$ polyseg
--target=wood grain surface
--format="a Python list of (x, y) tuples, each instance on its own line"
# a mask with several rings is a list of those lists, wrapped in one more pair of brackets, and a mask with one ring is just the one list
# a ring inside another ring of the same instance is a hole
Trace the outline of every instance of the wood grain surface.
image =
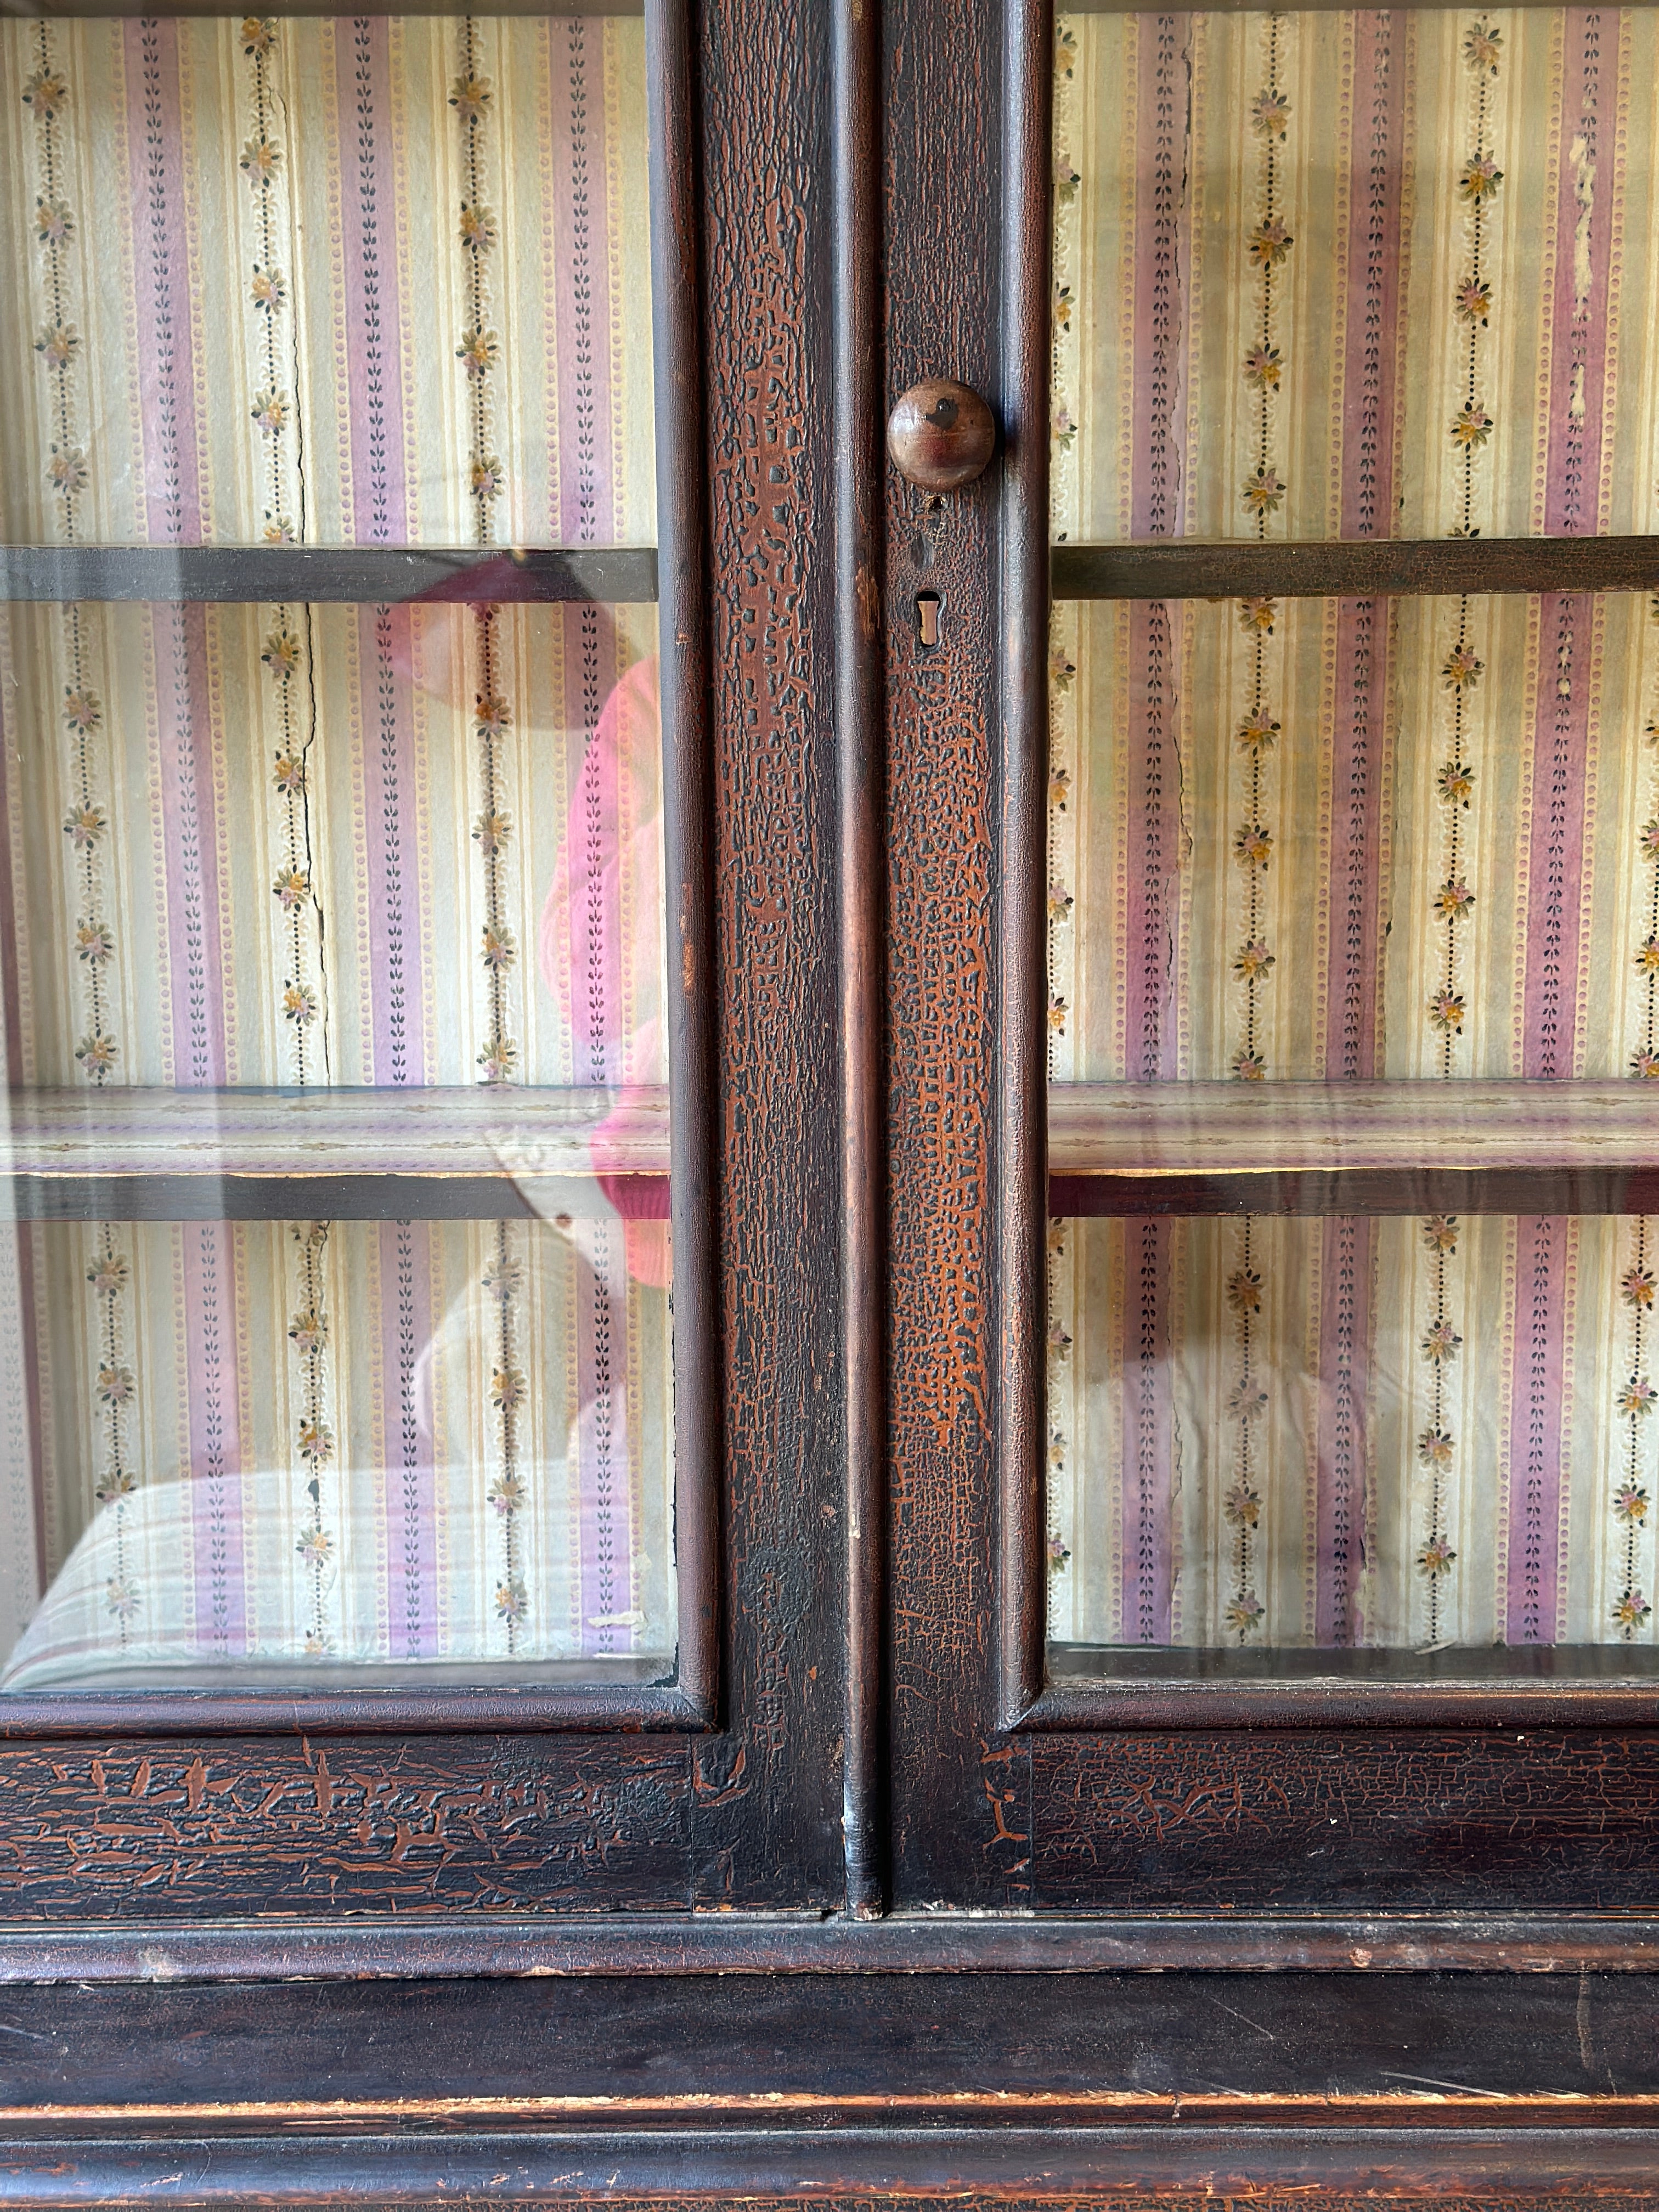
[(844, 1620), (846, 1661), (843, 1821), (846, 1893), (849, 1909), (860, 1918), (876, 1918), (886, 1905), (886, 1638), (887, 1593), (884, 946), (884, 652), (880, 621), (885, 498), (878, 431), (884, 388), (879, 292), (883, 234), (878, 161), (881, 21), (878, 9), (838, 6), (833, 13), (836, 639), (836, 720), (838, 723), (843, 1239), (841, 1282), (846, 1454)]

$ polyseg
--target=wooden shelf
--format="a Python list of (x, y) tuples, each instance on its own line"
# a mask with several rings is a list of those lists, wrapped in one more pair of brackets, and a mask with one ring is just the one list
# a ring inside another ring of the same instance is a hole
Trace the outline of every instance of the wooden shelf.
[(168, 1091), (137, 1088), (10, 1092), (9, 1128), (0, 1122), (0, 1217), (23, 1220), (554, 1218), (627, 1212), (643, 1218), (667, 1217), (669, 1124), (666, 1091), (469, 1087), (416, 1089)]
[(1271, 542), (1204, 542), (1191, 540), (1056, 544), (1051, 553), (1052, 592), (1057, 599), (1157, 599), (1260, 598), (1340, 598), (1576, 592), (1631, 592), (1659, 588), (1659, 538), (1647, 537)]
[(1630, 1081), (1401, 1081), (1380, 1084), (1220, 1083), (1054, 1085), (1048, 1095), (1049, 1212), (1058, 1217), (1239, 1213), (1632, 1213), (1659, 1210), (1659, 1088)]
[(509, 549), (331, 546), (0, 545), (0, 601), (300, 604), (584, 602), (642, 605), (658, 599), (655, 548)]

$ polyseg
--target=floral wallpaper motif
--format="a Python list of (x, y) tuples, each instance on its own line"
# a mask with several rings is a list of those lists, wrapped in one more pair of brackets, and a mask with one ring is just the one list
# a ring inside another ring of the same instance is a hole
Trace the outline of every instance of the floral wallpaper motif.
[[(1659, 386), (1638, 344), (1659, 291), (1659, 215), (1646, 150), (1659, 139), (1659, 23), (1642, 11), (1468, 9), (1263, 15), (1065, 15), (1057, 24), (1054, 534), (1072, 539), (1644, 532), (1659, 526)], [(1054, 1081), (1613, 1076), (1659, 1071), (1647, 1029), (1659, 965), (1651, 726), (1658, 640), (1644, 599), (1564, 593), (1527, 599), (1060, 606), (1055, 610), (1050, 827), (1051, 1073)], [(1052, 1632), (1083, 1641), (1452, 1644), (1650, 1638), (1650, 1223), (1553, 1218), (1273, 1219), (1056, 1223), (1051, 1231), (1050, 1539)]]
[[(629, 20), (252, 17), (0, 24), (0, 239), (1, 279), (31, 314), (0, 336), (0, 537), (109, 543), (649, 544), (655, 538), (643, 33)], [(653, 610), (514, 605), (493, 606), (106, 605), (0, 608), (0, 972), (10, 1081), (42, 1086), (660, 1083), (664, 943)], [(672, 1647), (666, 1224), (614, 1218), (591, 1221), (21, 1227), (0, 1244), (0, 1345), (20, 1574), (8, 1582), (0, 1646), (53, 1583), (58, 1627), (35, 1624), (32, 1668), (128, 1654), (134, 1663), (559, 1658)]]

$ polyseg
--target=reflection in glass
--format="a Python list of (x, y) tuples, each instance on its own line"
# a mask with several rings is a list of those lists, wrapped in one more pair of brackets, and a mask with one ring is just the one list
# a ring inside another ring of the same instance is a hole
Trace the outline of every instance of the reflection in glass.
[(629, 1272), (624, 1223), (598, 1206), (586, 1219), (55, 1224), (8, 1231), (9, 1288), (29, 1300), (21, 1319), (40, 1442), (34, 1490), (14, 1486), (8, 1595), (27, 1620), (0, 1682), (13, 1690), (150, 1674), (234, 1682), (256, 1670), (280, 1685), (314, 1674), (318, 1664), (436, 1668), (672, 1652), (674, 1613), (665, 1490), (670, 1413), (665, 1290)]
[(647, 544), (654, 533), (643, 38), (637, 21), (252, 17), (0, 25), (0, 88), (14, 159), (0, 179), (0, 247), (27, 312), (0, 338), (0, 534), (16, 543), (498, 546), (499, 605), (15, 605), (0, 611), (4, 817), (0, 907), (15, 1219), (0, 1227), (0, 1467), (9, 1528), (0, 1642), (10, 1690), (106, 1681), (463, 1680), (504, 1667), (605, 1680), (662, 1674), (674, 1651), (662, 779), (653, 610), (523, 603), (510, 546)]
[[(1069, 539), (1376, 538), (1650, 532), (1659, 496), (1659, 385), (1634, 365), (1652, 314), (1659, 230), (1650, 155), (1659, 98), (1659, 10), (1062, 16), (1056, 78), (1054, 533)], [(1659, 610), (1645, 598), (1564, 593), (1486, 599), (1060, 605), (1053, 633), (1048, 1034), (1053, 1084), (1332, 1084), (1359, 1131), (1382, 1083), (1441, 1085), (1483, 1127), (1474, 1079), (1630, 1084), (1659, 1076)], [(1535, 1213), (1418, 1211), (1373, 1194), (1366, 1214), (1058, 1219), (1050, 1227), (1050, 1629), (1058, 1641), (1238, 1647), (1654, 1643), (1654, 1220), (1563, 1211), (1559, 1182)], [(1462, 1141), (1455, 1103), (1423, 1115), (1425, 1165)], [(1230, 1164), (1242, 1176), (1273, 1167), (1271, 1128)], [(1593, 1145), (1593, 1121), (1565, 1101), (1559, 1127)]]

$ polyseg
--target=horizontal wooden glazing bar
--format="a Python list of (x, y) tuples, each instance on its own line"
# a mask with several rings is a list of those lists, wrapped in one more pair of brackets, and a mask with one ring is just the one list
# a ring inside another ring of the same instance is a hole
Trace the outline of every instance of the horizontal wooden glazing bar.
[(1161, 541), (1055, 544), (1051, 552), (1051, 591), (1058, 599), (1163, 599), (1254, 598), (1353, 598), (1568, 592), (1629, 592), (1659, 588), (1659, 536), (1302, 541)]
[(1252, 1084), (1229, 1082), (1052, 1085), (1048, 1094), (1048, 1211), (1055, 1218), (1231, 1213), (1640, 1213), (1659, 1209), (1659, 1091), (1632, 1081), (1424, 1081)]
[(0, 601), (299, 604), (590, 602), (615, 605), (653, 603), (658, 597), (656, 548), (467, 548), (293, 545), (56, 545), (0, 546)]
[(1474, 1683), (1522, 1680), (1536, 1682), (1659, 1680), (1659, 1648), (1619, 1644), (1578, 1645), (1492, 1645), (1464, 1649), (1332, 1648), (1307, 1645), (1196, 1647), (1054, 1644), (1048, 1647), (1048, 1670), (1054, 1681), (1101, 1680), (1203, 1683), (1304, 1682)]
[(10, 1092), (9, 1128), (0, 1125), (0, 1218), (33, 1220), (160, 1219), (495, 1219), (613, 1214), (665, 1220), (669, 1211), (669, 1120), (666, 1090), (489, 1088), (483, 1085), (398, 1089), (166, 1091), (143, 1088)]
[(1042, 1734), (1137, 1727), (1196, 1729), (1625, 1726), (1650, 1723), (1659, 1703), (1659, 1650), (1626, 1644), (1553, 1646), (1500, 1645), (1468, 1649), (1263, 1647), (1178, 1648), (1054, 1643), (1046, 1649), (1046, 1686), (1020, 1718), (1020, 1726)]

